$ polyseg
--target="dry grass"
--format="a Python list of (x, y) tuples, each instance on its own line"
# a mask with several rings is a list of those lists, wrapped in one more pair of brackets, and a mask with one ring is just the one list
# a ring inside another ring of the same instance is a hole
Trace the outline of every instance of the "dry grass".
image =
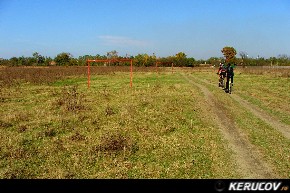
[[(84, 66), (74, 66), (68, 67), (54, 66), (49, 67), (2, 67), (0, 70), (0, 85), (7, 85), (18, 84), (21, 82), (27, 82), (35, 84), (45, 84), (54, 82), (58, 80), (63, 80), (64, 78), (71, 77), (80, 76), (86, 78), (88, 69)], [(117, 72), (130, 72), (130, 67), (124, 66), (110, 66), (106, 67), (94, 66), (90, 66), (90, 72), (92, 75), (113, 74)], [(133, 67), (134, 72), (146, 72), (155, 71), (155, 67)], [(163, 71), (164, 69), (160, 67), (159, 71)]]
[(129, 86), (128, 73), (114, 73), (116, 74), (92, 76), (91, 89), (87, 89), (86, 80), (81, 81), (77, 78), (70, 80), (70, 86), (66, 84), (68, 80), (61, 80), (49, 85), (29, 84), (21, 83), (17, 86), (12, 86), (3, 90), (2, 94), (10, 98), (1, 103), (0, 120), (0, 158), (0, 178), (223, 178), (240, 177), (235, 171), (234, 163), (229, 159), (231, 152), (227, 151), (227, 146), (213, 124), (207, 122), (205, 104), (195, 102), (203, 100), (202, 96), (177, 74), (165, 73), (140, 72), (134, 74), (133, 90)]
[[(210, 68), (175, 68), (175, 73), (171, 74), (171, 69), (160, 68), (159, 75), (153, 69), (147, 68), (134, 73), (133, 88), (129, 88), (129, 68), (121, 68), (127, 72), (107, 71), (93, 72), (90, 90), (86, 84), (86, 67), (73, 67), (63, 74), (66, 68), (53, 67), (54, 71), (48, 74), (50, 68), (41, 69), (16, 68), (1, 72), (17, 73), (12, 81), (27, 75), (21, 75), (23, 69), (31, 76), (25, 80), (9, 86), (2, 80), (5, 86), (0, 87), (0, 178), (240, 178), (232, 159), (231, 152), (215, 124), (208, 119), (209, 115), (206, 102), (201, 92), (184, 79), (176, 72), (180, 71), (195, 72), (194, 75), (213, 83), (217, 82), (216, 69)], [(253, 118), (247, 111), (235, 109), (235, 103), (231, 101), (228, 108), (235, 113), (237, 124), (244, 128), (253, 141), (264, 153), (266, 159), (270, 160), (276, 168), (282, 171), (281, 176), (287, 176), (284, 166), (289, 166), (287, 160), (281, 156), (287, 149), (288, 142), (283, 139), (273, 142), (277, 138), (278, 134), (272, 131), (268, 126)], [(279, 95), (273, 94), (266, 80), (270, 78), (272, 83), (280, 83), (289, 84), (288, 78), (274, 75), (256, 75), (237, 69), (236, 74), (235, 93), (249, 97), (252, 93), (263, 107), (268, 101), (277, 104), (277, 108), (271, 106), (272, 112), (276, 116), (281, 117), (278, 111), (284, 115), (289, 115), (288, 109), (281, 108), (283, 102), (283, 97), (290, 97), (287, 88), (279, 87)], [(37, 73), (58, 78), (48, 78), (42, 83), (27, 80)], [(225, 103), (228, 98), (223, 98), (219, 88), (210, 87), (212, 92)], [(249, 89), (253, 82), (263, 82), (255, 85), (257, 89)], [(254, 125), (258, 129), (252, 130), (250, 125)], [(257, 136), (263, 136), (262, 140)]]
[(278, 77), (282, 77), (289, 78), (290, 76), (290, 67), (276, 66), (265, 66), (263, 67), (251, 67), (243, 68), (239, 67), (238, 70), (239, 73), (253, 74), (258, 75), (264, 75)]

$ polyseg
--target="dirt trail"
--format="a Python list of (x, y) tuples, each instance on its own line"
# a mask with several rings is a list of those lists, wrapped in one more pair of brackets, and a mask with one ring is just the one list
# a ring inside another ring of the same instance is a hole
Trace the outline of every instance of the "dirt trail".
[(243, 99), (236, 95), (232, 95), (232, 97), (255, 115), (268, 124), (272, 127), (280, 131), (286, 138), (290, 139), (290, 127), (280, 122), (276, 119), (266, 113), (257, 107), (251, 104), (247, 101)]
[[(234, 99), (244, 107), (254, 114), (255, 116), (259, 118), (263, 121), (269, 125), (273, 128), (276, 129), (282, 133), (286, 138), (290, 139), (290, 127), (287, 125), (281, 122), (277, 119), (271, 116), (267, 113), (258, 107), (253, 105), (247, 101), (235, 94), (231, 94), (232, 98)], [(215, 85), (205, 80), (199, 80), (207, 84), (208, 84)]]
[(235, 158), (238, 166), (239, 166), (238, 170), (242, 176), (246, 179), (258, 179), (273, 178), (277, 178), (270, 166), (265, 162), (264, 162), (262, 157), (259, 152), (247, 139), (244, 133), (238, 128), (233, 120), (229, 118), (231, 116), (225, 116), (229, 114), (226, 109), (216, 101), (211, 92), (204, 86), (194, 81), (184, 74), (182, 74), (186, 80), (187, 80), (192, 84), (200, 88), (203, 93), (212, 113), (213, 114), (217, 115), (217, 119), (214, 119), (224, 137), (229, 143), (230, 148), (236, 153)]

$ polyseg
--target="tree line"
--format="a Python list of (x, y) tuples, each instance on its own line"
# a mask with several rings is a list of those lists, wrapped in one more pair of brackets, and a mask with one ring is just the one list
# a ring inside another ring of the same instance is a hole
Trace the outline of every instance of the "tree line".
[[(284, 55), (279, 55), (276, 57), (265, 58), (257, 56), (256, 58), (250, 57), (249, 58), (246, 52), (240, 52), (239, 55), (241, 57), (236, 57), (237, 53), (233, 47), (224, 47), (221, 51), (225, 57), (211, 57), (206, 60), (197, 60), (192, 57), (188, 57), (184, 52), (180, 52), (172, 56), (157, 58), (154, 53), (152, 55), (144, 54), (139, 54), (135, 56), (119, 56), (117, 51), (115, 50), (109, 52), (105, 55), (88, 55), (80, 56), (76, 58), (69, 53), (63, 52), (59, 54), (54, 58), (48, 57), (43, 56), (37, 52), (34, 52), (31, 57), (13, 57), (9, 59), (4, 59), (0, 58), (0, 65), (5, 66), (54, 66), (52, 65), (61, 66), (85, 66), (87, 65), (86, 61), (89, 59), (110, 59), (112, 62), (94, 63), (91, 65), (106, 66), (113, 66), (130, 65), (130, 62), (119, 62), (118, 59), (127, 58), (133, 59), (134, 66), (140, 66), (147, 67), (156, 65), (165, 67), (174, 64), (174, 66), (183, 67), (193, 67), (203, 65), (212, 65), (217, 66), (221, 62), (232, 62), (238, 65), (247, 66), (267, 66), (271, 65), (280, 66), (290, 66), (290, 56)], [(225, 61), (229, 58), (229, 61)]]

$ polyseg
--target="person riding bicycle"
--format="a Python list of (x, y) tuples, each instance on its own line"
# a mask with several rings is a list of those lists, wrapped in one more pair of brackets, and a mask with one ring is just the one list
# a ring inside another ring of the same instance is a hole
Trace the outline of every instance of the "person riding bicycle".
[(231, 78), (231, 86), (233, 86), (233, 85), (234, 69), (233, 69), (235, 65), (235, 63), (232, 67), (231, 63), (228, 63), (226, 67), (226, 78), (227, 76), (226, 83), (226, 88), (225, 90), (228, 94), (229, 90), (229, 81)]
[(219, 68), (217, 73), (220, 77), (221, 78), (225, 78), (226, 74), (226, 69), (223, 63), (220, 63)]
[(219, 68), (217, 73), (219, 76), (219, 87), (225, 88), (224, 87), (224, 80), (226, 76), (226, 69), (223, 63), (220, 63)]

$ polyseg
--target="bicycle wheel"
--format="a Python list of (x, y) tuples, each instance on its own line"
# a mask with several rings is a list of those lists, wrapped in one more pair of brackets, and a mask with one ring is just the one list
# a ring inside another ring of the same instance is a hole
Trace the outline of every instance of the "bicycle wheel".
[(233, 93), (232, 92), (232, 84), (230, 79), (229, 81), (229, 94)]

